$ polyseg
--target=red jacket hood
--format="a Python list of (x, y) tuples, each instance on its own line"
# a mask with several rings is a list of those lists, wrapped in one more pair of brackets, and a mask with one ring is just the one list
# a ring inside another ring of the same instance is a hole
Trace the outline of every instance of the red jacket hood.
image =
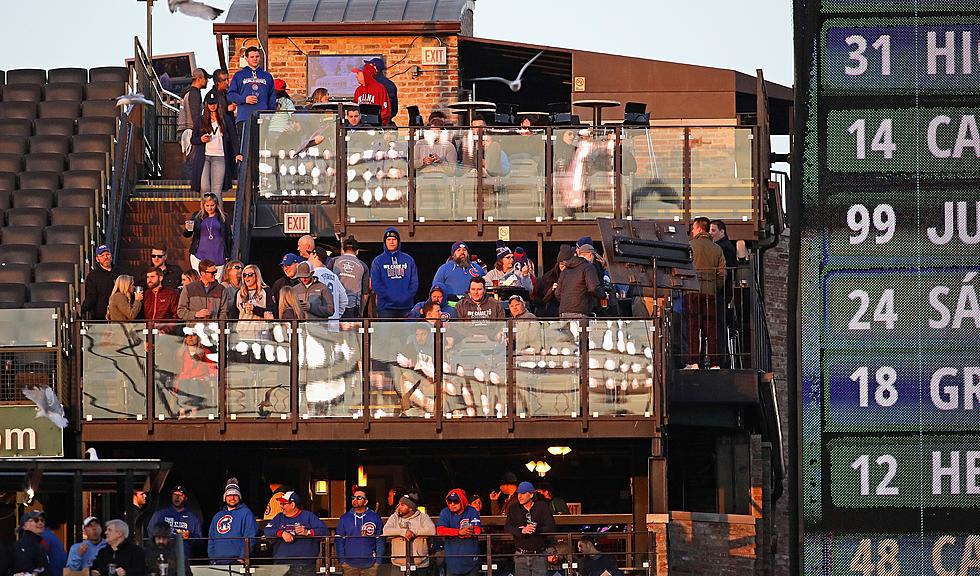
[(449, 503), (449, 497), (454, 494), (458, 496), (463, 506), (464, 511), (469, 505), (469, 502), (467, 498), (466, 494), (462, 489), (458, 488), (453, 488), (446, 496), (446, 500), (447, 506)]

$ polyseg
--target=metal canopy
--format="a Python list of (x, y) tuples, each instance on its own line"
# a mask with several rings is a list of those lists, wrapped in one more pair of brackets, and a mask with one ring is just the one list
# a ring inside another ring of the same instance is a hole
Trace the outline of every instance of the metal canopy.
[(128, 476), (142, 483), (144, 479), (149, 479), (152, 487), (158, 490), (162, 486), (171, 467), (171, 463), (152, 459), (108, 459), (102, 460), (39, 458), (28, 459), (10, 459), (0, 460), (0, 487), (20, 487), (25, 477), (35, 479), (32, 485), (36, 487), (39, 483), (59, 485), (71, 485), (75, 480), (76, 474), (80, 475), (82, 483), (86, 486), (115, 484), (124, 480)]
[[(472, 9), (472, 0), (269, 0), (269, 24), (294, 23), (317, 23), (386, 22), (459, 22), (463, 20), (465, 10)], [(251, 23), (256, 21), (256, 0), (235, 0), (228, 10), (225, 23)]]

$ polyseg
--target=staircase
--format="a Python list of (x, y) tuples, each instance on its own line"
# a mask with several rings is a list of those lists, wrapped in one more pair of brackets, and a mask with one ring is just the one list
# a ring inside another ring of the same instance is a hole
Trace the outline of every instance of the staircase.
[[(154, 243), (161, 242), (167, 246), (169, 263), (178, 265), (185, 270), (190, 267), (189, 255), (190, 239), (182, 235), (184, 222), (200, 208), (200, 194), (191, 190), (186, 180), (157, 180), (138, 183), (126, 204), (123, 218), (118, 262), (127, 269), (137, 271), (145, 269), (150, 261), (149, 254)], [(234, 208), (235, 193), (233, 189), (225, 194), (222, 206), (227, 218), (231, 220)]]

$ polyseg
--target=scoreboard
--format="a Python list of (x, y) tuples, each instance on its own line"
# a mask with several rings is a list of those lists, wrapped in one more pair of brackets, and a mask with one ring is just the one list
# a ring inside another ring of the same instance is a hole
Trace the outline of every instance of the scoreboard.
[(885, 576), (904, 574), (980, 576), (980, 109), (980, 0), (796, 0), (797, 184), (793, 218), (798, 322), (798, 492), (800, 569), (803, 574)]

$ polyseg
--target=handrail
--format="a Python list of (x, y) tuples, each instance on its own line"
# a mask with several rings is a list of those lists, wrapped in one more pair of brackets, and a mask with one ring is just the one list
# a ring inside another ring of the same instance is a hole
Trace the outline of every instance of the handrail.
[(134, 150), (133, 133), (134, 127), (130, 115), (130, 111), (126, 111), (119, 120), (121, 125), (114, 155), (115, 163), (109, 202), (109, 212), (108, 224), (105, 234), (105, 243), (111, 248), (114, 264), (118, 262), (120, 255), (119, 245), (126, 202), (135, 184), (135, 167), (131, 165), (131, 157)]
[[(143, 141), (144, 153), (144, 165), (147, 175), (161, 175), (160, 154), (159, 150), (161, 141), (166, 140), (162, 136), (160, 117), (176, 118), (178, 112), (180, 97), (173, 93), (163, 88), (159, 78), (149, 59), (145, 53), (138, 37), (134, 37), (134, 57), (132, 65), (136, 82), (133, 90), (143, 93), (145, 97), (153, 102), (155, 106), (144, 106), (142, 112)], [(171, 134), (169, 139), (173, 140), (175, 135)]]
[[(253, 175), (257, 169), (257, 164), (244, 161), (239, 163), (233, 219), (232, 218), (233, 236), (232, 257), (244, 262), (248, 261), (250, 242), (249, 232), (251, 228), (254, 195), (252, 191), (255, 185), (255, 180)], [(241, 139), (242, 144), (245, 149), (240, 152), (244, 158), (253, 157), (252, 151), (257, 149), (257, 131), (250, 128), (253, 122), (244, 122), (245, 132)]]

